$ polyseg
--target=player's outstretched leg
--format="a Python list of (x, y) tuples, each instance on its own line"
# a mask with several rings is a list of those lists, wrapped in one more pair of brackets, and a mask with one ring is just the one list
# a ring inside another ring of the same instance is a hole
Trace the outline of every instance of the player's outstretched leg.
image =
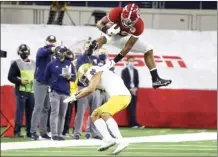
[(103, 137), (103, 139), (104, 143), (98, 148), (98, 151), (104, 151), (111, 147), (115, 145), (116, 143), (115, 139), (113, 139), (109, 132), (107, 128), (107, 126), (104, 120), (100, 117), (96, 111), (94, 111), (91, 116), (91, 118), (93, 122), (97, 129)]
[(128, 143), (122, 141), (122, 136), (119, 129), (117, 122), (113, 119), (109, 113), (102, 113), (101, 117), (105, 120), (108, 127), (108, 128), (113, 135), (117, 140), (118, 145), (117, 146), (117, 147), (113, 153), (111, 154), (116, 155), (126, 148), (128, 145)]
[(167, 86), (167, 85), (171, 84), (172, 80), (167, 80), (160, 78), (157, 71), (156, 66), (153, 55), (153, 50), (150, 50), (144, 54), (144, 60), (146, 64), (150, 71), (152, 78), (152, 84), (153, 88), (158, 88), (163, 86)]

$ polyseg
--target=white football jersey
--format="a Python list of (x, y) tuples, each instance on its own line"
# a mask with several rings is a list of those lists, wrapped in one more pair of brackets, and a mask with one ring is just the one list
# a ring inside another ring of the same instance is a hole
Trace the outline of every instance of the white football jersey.
[(97, 66), (93, 66), (86, 72), (86, 76), (88, 79), (90, 81), (94, 75), (98, 72), (103, 71), (102, 76), (101, 74), (101, 79), (99, 83), (98, 88), (105, 90), (109, 95), (110, 96), (127, 95), (131, 95), (129, 91), (126, 87), (121, 77), (117, 75), (111, 71), (105, 68), (104, 68)]

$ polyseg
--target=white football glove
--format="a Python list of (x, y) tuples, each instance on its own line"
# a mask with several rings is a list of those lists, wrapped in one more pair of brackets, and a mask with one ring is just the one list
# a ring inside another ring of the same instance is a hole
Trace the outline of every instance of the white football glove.
[(107, 31), (107, 34), (110, 36), (118, 34), (120, 32), (120, 28), (119, 25), (116, 29), (115, 27), (118, 25), (116, 24), (112, 25)]
[(110, 69), (115, 66), (116, 62), (115, 64), (114, 60), (113, 60), (106, 62), (105, 65), (102, 66), (103, 68)]
[(76, 101), (76, 97), (74, 93), (72, 96), (65, 99), (64, 100), (64, 101), (62, 102), (67, 103), (71, 102)]

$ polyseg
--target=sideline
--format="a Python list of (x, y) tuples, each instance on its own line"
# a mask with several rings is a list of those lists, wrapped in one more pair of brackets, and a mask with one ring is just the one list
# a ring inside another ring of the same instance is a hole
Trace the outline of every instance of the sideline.
[[(74, 140), (58, 141), (54, 141), (50, 140), (46, 141), (33, 141), (17, 142), (13, 142), (1, 143), (1, 151), (9, 150), (22, 149), (41, 148), (63, 147), (70, 147), (75, 146), (73, 147), (80, 146), (98, 146), (100, 145), (104, 142), (100, 140), (90, 139), (92, 140)], [(202, 132), (200, 133), (178, 134), (162, 135), (149, 136), (139, 137), (134, 137), (124, 138), (123, 140), (124, 142), (133, 143), (153, 142), (179, 142), (196, 141), (213, 140), (217, 140), (217, 133), (215, 132)]]

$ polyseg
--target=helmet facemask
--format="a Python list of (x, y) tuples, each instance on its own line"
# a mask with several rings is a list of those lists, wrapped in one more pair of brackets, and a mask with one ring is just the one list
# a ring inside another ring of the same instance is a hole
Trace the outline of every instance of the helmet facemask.
[(124, 26), (128, 28), (132, 28), (136, 23), (138, 19), (137, 19), (133, 21), (129, 18), (124, 18), (122, 15), (121, 17), (121, 21)]
[(87, 77), (83, 74), (79, 79), (79, 83), (80, 81), (84, 86), (88, 86), (89, 85), (89, 81)]
[(136, 23), (138, 20), (140, 16), (139, 13), (139, 9), (137, 5), (133, 3), (131, 3), (127, 5), (123, 8), (123, 10), (121, 14), (121, 21), (124, 26), (128, 28), (132, 28)]
[(87, 76), (87, 73), (90, 67), (90, 65), (85, 64), (87, 65), (83, 65), (79, 68), (78, 73), (79, 82), (81, 82), (84, 86), (88, 86), (90, 81), (89, 80)]

